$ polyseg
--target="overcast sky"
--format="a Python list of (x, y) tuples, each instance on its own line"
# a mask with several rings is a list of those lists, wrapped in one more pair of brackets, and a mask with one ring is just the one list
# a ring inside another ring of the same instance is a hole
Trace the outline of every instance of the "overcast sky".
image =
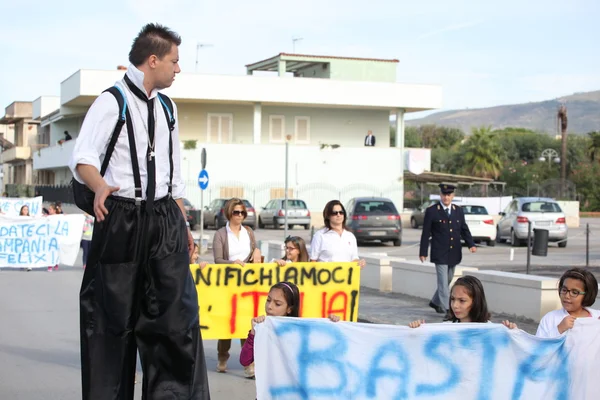
[(550, 99), (576, 92), (600, 90), (600, 0), (451, 1), (307, 0), (296, 2), (277, 0), (137, 0), (89, 2), (77, 1), (2, 1), (0, 31), (0, 108), (16, 100), (31, 101), (41, 95), (59, 95), (60, 83), (78, 69), (114, 69), (118, 64), (128, 65), (127, 56), (133, 38), (146, 22), (160, 22), (177, 31), (184, 39), (180, 49), (181, 68), (185, 72), (194, 72), (197, 43), (212, 44), (200, 50), (199, 72), (213, 74), (245, 74), (245, 65), (284, 52), (292, 52), (292, 37), (301, 37), (296, 46), (296, 53), (399, 59), (397, 78), (398, 82), (439, 84), (443, 87), (444, 109), (473, 108)]

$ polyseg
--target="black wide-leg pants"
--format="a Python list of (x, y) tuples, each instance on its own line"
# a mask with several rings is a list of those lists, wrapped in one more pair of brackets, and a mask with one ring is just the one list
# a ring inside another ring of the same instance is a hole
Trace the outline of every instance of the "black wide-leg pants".
[(95, 224), (92, 242), (80, 292), (80, 327), (83, 400), (131, 400), (134, 395), (134, 378), (136, 367), (136, 351), (139, 351), (143, 371), (142, 398), (148, 400), (210, 400), (204, 351), (199, 326), (197, 294), (190, 268), (185, 221), (177, 204), (170, 196), (156, 201), (152, 215), (146, 214), (143, 203), (140, 210), (131, 200), (109, 197), (105, 203), (109, 213), (103, 222)]

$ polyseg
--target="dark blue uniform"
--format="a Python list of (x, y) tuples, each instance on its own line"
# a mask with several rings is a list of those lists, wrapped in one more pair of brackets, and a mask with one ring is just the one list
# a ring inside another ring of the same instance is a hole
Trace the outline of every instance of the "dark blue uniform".
[(431, 236), (431, 251), (430, 262), (437, 264), (444, 264), (450, 266), (458, 265), (462, 259), (462, 253), (461, 238), (466, 242), (469, 248), (476, 246), (473, 239), (464, 217), (462, 207), (452, 204), (450, 217), (449, 218), (442, 204), (438, 203), (427, 208), (425, 214), (420, 246), (420, 256), (427, 257), (428, 253), (429, 240)]

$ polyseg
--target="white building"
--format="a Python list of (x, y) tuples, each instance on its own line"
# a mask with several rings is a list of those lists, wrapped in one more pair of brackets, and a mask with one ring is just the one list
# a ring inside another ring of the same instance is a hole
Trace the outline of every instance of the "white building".
[[(290, 186), (296, 196), (306, 196), (311, 208), (319, 210), (327, 199), (347, 196), (390, 193), (398, 207), (402, 209), (403, 187), (402, 176), (407, 157), (403, 148), (404, 117), (406, 113), (440, 108), (442, 104), (442, 91), (440, 86), (396, 83), (397, 60), (385, 60), (282, 54), (247, 66), (247, 75), (235, 76), (180, 73), (172, 87), (164, 91), (177, 103), (180, 139), (187, 149), (196, 145), (196, 150), (182, 151), (182, 169), (189, 183), (187, 197), (198, 206), (199, 190), (195, 181), (200, 169), (200, 148), (207, 147), (211, 182), (209, 197), (240, 195), (262, 206), (268, 199), (282, 195), (284, 176), (284, 145), (287, 137), (290, 145)], [(48, 184), (67, 184), (72, 177), (67, 166), (75, 140), (57, 144), (67, 130), (76, 139), (86, 111), (97, 96), (124, 76), (124, 70), (79, 70), (61, 83), (60, 104), (50, 113), (45, 105), (55, 100), (44, 98), (36, 100), (41, 126), (49, 137), (48, 146), (33, 155), (34, 169), (47, 171)], [(376, 147), (364, 147), (364, 139), (368, 130), (372, 130), (377, 140)], [(390, 145), (390, 116), (396, 116), (396, 141)], [(419, 157), (425, 164), (424, 169), (429, 170), (429, 151), (418, 149)], [(264, 73), (257, 75), (255, 71), (278, 71), (270, 76)], [(306, 190), (318, 188), (322, 193), (308, 194)]]

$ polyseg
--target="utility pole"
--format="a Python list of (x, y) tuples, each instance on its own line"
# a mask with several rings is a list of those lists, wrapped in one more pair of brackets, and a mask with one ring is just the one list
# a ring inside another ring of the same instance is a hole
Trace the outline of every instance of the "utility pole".
[(195, 70), (196, 74), (198, 72), (199, 58), (199, 50), (202, 48), (208, 47), (212, 47), (214, 45), (206, 43), (202, 43), (198, 42), (196, 48), (196, 53)]

